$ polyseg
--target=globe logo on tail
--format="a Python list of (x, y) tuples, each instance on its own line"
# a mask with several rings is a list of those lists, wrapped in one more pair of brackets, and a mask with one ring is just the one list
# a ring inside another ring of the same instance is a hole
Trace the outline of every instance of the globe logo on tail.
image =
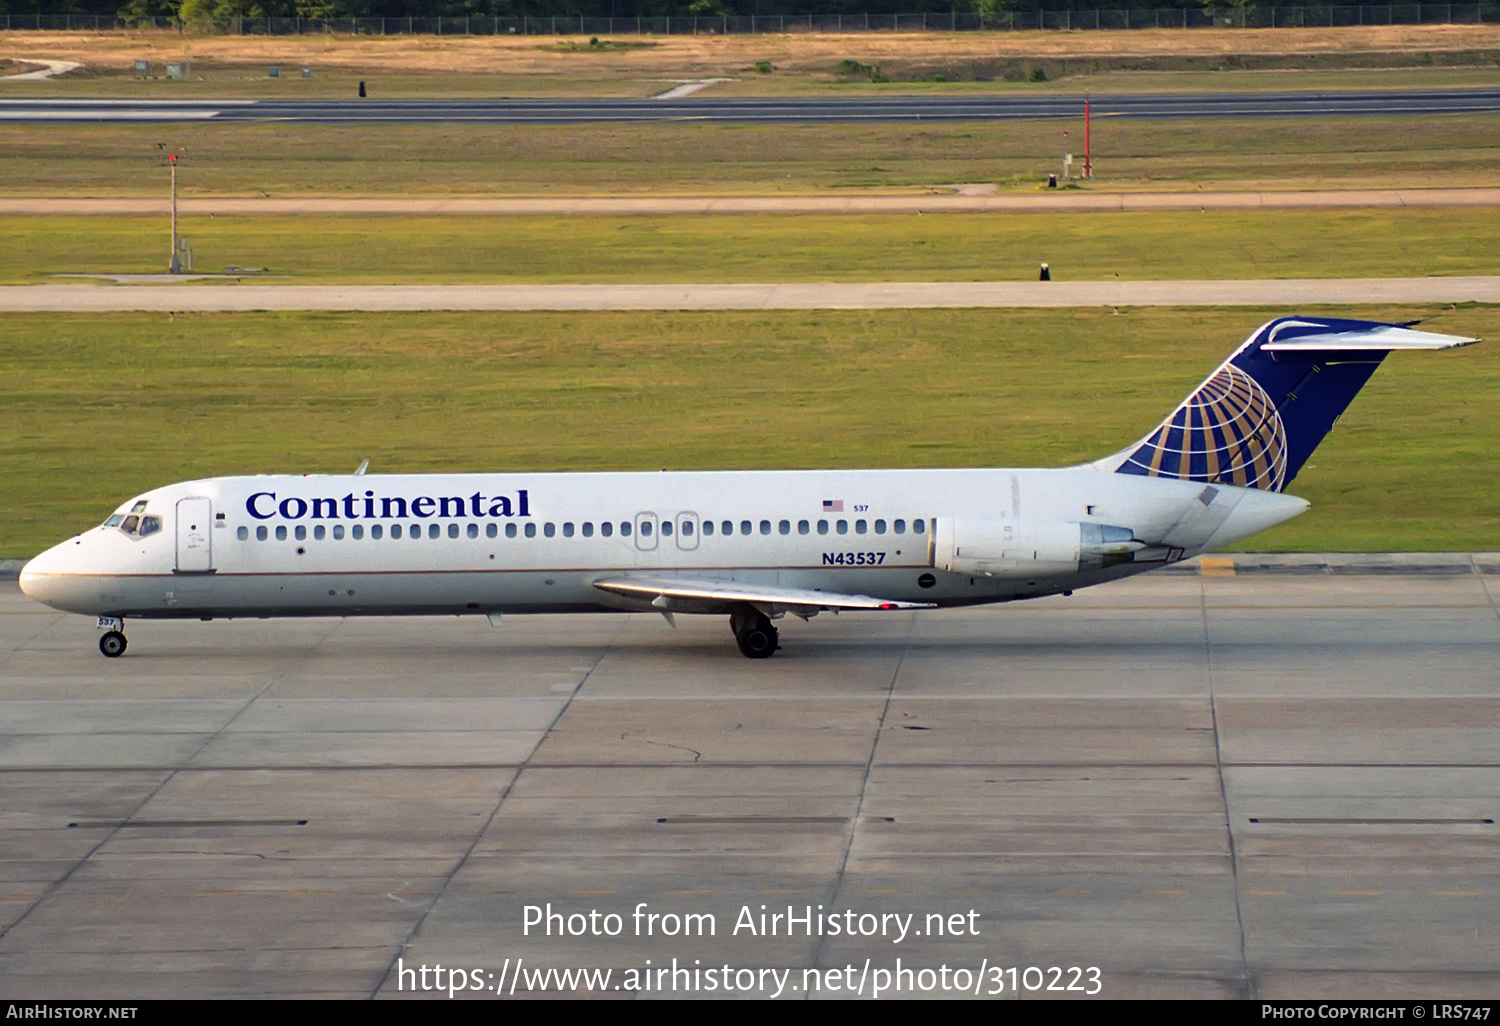
[(1130, 472), (1211, 483), (1221, 483), (1279, 492), (1284, 488), (1287, 467), (1287, 440), (1284, 426), (1271, 398), (1250, 375), (1227, 363), (1196, 391), (1126, 459)]

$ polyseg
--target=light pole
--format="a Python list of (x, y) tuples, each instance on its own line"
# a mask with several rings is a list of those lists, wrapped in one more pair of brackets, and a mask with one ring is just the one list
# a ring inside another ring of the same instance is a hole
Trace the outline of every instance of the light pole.
[(176, 274), (180, 272), (177, 208), (177, 157), (175, 153), (167, 155), (171, 172), (171, 255), (169, 265), (169, 274)]

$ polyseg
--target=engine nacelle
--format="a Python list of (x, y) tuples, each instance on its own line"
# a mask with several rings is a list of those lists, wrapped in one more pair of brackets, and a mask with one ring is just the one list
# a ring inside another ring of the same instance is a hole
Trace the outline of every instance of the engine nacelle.
[(1030, 578), (1065, 575), (1088, 569), (1132, 561), (1133, 553), (1146, 547), (1125, 527), (1068, 521), (961, 517), (936, 519), (933, 540), (933, 566), (946, 571), (977, 576)]

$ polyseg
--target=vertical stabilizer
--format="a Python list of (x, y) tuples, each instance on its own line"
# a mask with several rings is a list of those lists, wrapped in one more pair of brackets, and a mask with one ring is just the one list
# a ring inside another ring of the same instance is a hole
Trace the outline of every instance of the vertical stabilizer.
[(1095, 465), (1120, 473), (1174, 478), (1212, 484), (1227, 484), (1280, 492), (1292, 480), (1390, 350), (1402, 349), (1442, 349), (1471, 344), (1478, 339), (1418, 332), (1403, 325), (1329, 318), (1285, 317), (1262, 326), (1143, 441)]

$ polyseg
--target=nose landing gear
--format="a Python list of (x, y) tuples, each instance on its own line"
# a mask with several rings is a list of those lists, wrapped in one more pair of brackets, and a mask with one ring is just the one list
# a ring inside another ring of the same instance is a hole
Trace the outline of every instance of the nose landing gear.
[(745, 657), (753, 659), (770, 658), (779, 648), (779, 632), (765, 615), (752, 608), (735, 610), (731, 615), (731, 628), (735, 635), (739, 649)]
[(110, 630), (101, 636), (99, 644), (100, 650), (104, 656), (111, 658), (117, 658), (125, 652), (127, 645), (127, 640), (124, 634), (117, 630)]

